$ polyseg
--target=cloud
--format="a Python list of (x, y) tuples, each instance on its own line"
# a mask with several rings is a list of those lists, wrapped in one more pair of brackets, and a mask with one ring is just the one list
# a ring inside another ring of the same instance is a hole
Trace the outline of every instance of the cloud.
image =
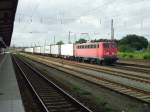
[[(12, 40), (12, 44), (21, 45), (24, 43), (24, 45), (31, 45), (32, 42), (36, 42), (40, 41), (42, 44), (46, 39), (49, 43), (53, 41), (54, 34), (57, 41), (62, 40), (67, 42), (68, 32), (71, 31), (75, 33), (72, 35), (72, 41), (74, 40), (74, 34), (78, 33), (86, 32), (91, 35), (91, 39), (98, 38), (110, 38), (110, 21), (112, 18), (114, 19), (115, 37), (119, 39), (123, 36), (130, 33), (135, 34), (143, 35), (150, 40), (150, 31), (149, 33), (150, 25), (150, 1), (148, 0), (91, 0), (37, 0), (20, 0), (18, 5), (15, 22), (14, 30)], [(77, 35), (77, 38), (80, 38), (80, 35)], [(94, 35), (96, 31), (98, 35)]]

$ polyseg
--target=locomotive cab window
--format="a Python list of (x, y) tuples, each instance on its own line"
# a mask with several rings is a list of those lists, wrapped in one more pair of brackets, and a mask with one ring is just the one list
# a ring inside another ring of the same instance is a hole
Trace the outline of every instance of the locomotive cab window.
[(94, 48), (94, 45), (91, 45), (91, 48)]
[(99, 48), (99, 44), (98, 43), (97, 48)]
[(103, 43), (103, 47), (105, 48), (109, 48), (109, 43)]
[(117, 48), (117, 44), (116, 43), (112, 43), (111, 46), (113, 48)]
[(93, 48), (93, 45), (91, 45), (90, 48)]

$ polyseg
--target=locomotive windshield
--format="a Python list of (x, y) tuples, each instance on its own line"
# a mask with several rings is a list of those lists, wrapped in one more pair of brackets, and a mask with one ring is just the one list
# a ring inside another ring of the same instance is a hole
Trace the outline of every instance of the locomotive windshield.
[(103, 47), (105, 48), (109, 48), (109, 43), (103, 43)]
[(103, 47), (106, 48), (117, 48), (117, 44), (115, 43), (103, 43)]
[(112, 43), (111, 46), (113, 48), (117, 48), (117, 44), (116, 43)]

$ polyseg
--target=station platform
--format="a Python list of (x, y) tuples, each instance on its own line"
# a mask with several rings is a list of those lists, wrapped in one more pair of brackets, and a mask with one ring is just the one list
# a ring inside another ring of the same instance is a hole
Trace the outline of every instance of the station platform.
[(0, 54), (0, 64), (1, 62), (5, 56), (4, 54)]
[(1, 60), (0, 58), (0, 112), (25, 112), (24, 109), (22, 102), (22, 101), (18, 85), (16, 78), (15, 73), (13, 66), (13, 65), (10, 54), (5, 54), (4, 56), (0, 56)]

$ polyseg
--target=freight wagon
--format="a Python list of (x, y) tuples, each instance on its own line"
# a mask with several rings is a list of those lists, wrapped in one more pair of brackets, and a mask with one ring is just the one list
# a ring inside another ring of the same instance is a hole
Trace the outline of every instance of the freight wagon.
[(64, 44), (60, 46), (60, 54), (62, 58), (71, 59), (73, 59), (74, 55), (74, 44)]
[(38, 47), (30, 48), (26, 48), (25, 51), (26, 52), (34, 53), (39, 54), (49, 55), (55, 57), (59, 57), (72, 60), (83, 61), (87, 61), (93, 63), (93, 62), (96, 63), (100, 64), (107, 63), (112, 63), (116, 62), (117, 58), (117, 48), (115, 43), (113, 42), (88, 42), (90, 43), (75, 44), (71, 44), (55, 45), (51, 45)]
[(24, 51), (28, 53), (33, 53), (33, 48), (25, 48)]
[(45, 53), (45, 46), (41, 46), (40, 50), (41, 50), (40, 52), (43, 56)]
[(34, 47), (33, 52), (33, 53), (40, 54), (41, 54), (41, 47), (39, 45), (38, 47)]
[(50, 55), (51, 53), (50, 52), (51, 48), (50, 47), (52, 46), (48, 45), (46, 46), (44, 46), (44, 52), (46, 55)]
[(52, 45), (51, 44), (50, 49), (51, 47), (50, 54), (55, 57), (59, 57), (60, 55), (60, 47), (62, 46), (58, 45)]

